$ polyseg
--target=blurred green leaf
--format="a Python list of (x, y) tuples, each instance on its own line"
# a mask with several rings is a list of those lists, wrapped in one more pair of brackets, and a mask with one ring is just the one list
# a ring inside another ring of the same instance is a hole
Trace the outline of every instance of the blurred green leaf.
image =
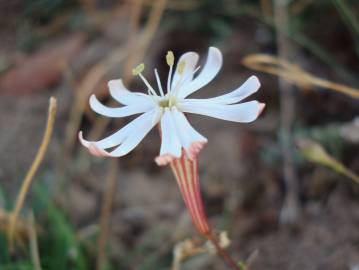
[(63, 213), (50, 201), (49, 194), (45, 189), (38, 185), (34, 188), (35, 193), (35, 197), (38, 205), (36, 210), (42, 209), (45, 213), (44, 221), (42, 225), (46, 228), (46, 231), (39, 235), (39, 252), (45, 269), (50, 269), (57, 270), (66, 269), (87, 270), (88, 268), (85, 258), (80, 246), (77, 242), (74, 230)]

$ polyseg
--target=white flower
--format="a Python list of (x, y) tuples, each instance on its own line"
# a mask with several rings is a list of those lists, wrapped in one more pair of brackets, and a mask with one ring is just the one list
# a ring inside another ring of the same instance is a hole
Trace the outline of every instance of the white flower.
[[(194, 78), (194, 74), (200, 69), (196, 65), (198, 61), (198, 54), (193, 52), (186, 52), (180, 58), (173, 74), (174, 57), (172, 52), (168, 52), (166, 59), (170, 68), (166, 88), (167, 92), (163, 90), (157, 70), (154, 70), (158, 86), (157, 92), (142, 75), (143, 63), (133, 70), (134, 75), (139, 75), (147, 87), (148, 94), (130, 91), (123, 85), (122, 80), (111, 80), (108, 84), (111, 96), (124, 106), (117, 108), (112, 108), (102, 105), (93, 94), (90, 98), (90, 106), (95, 112), (108, 117), (123, 117), (138, 114), (142, 114), (110, 136), (98, 141), (88, 141), (82, 138), (82, 132), (79, 133), (80, 142), (94, 155), (116, 157), (124, 156), (134, 149), (156, 124), (160, 124), (162, 141), (159, 155), (155, 161), (160, 165), (165, 165), (175, 158), (180, 158), (183, 149), (189, 158), (193, 159), (199, 152), (208, 140), (195, 130), (187, 120), (184, 113), (191, 113), (204, 115), (228, 121), (249, 123), (253, 121), (259, 116), (265, 105), (256, 101), (238, 103), (258, 90), (260, 86), (259, 80), (255, 76), (251, 76), (243, 85), (229, 93), (212, 98), (202, 99), (186, 98), (206, 85), (216, 76), (222, 65), (222, 55), (219, 49), (210, 46), (207, 60), (201, 72)], [(115, 148), (109, 151), (105, 149)]]

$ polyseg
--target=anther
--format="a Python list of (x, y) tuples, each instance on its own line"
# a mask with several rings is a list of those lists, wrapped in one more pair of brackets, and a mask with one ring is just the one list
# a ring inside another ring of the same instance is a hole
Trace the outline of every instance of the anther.
[(166, 61), (169, 66), (173, 66), (174, 64), (174, 55), (172, 51), (168, 51), (166, 57)]
[(142, 63), (140, 64), (132, 70), (132, 74), (135, 76), (136, 76), (143, 72), (143, 71), (145, 67), (144, 63)]

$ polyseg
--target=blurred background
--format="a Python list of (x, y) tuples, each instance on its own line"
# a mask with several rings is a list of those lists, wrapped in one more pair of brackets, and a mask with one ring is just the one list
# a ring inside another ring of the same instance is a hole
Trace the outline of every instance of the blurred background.
[[(54, 0), (0, 0), (0, 270), (127, 269), (226, 269), (221, 260), (208, 252), (196, 252), (195, 247), (203, 247), (204, 241), (193, 228), (170, 169), (157, 167), (153, 159), (159, 153), (160, 139), (157, 130), (152, 131), (136, 149), (125, 157), (114, 160), (92, 157), (77, 141), (77, 132), (83, 130), (87, 138), (100, 139), (121, 127), (128, 119), (109, 120), (92, 112), (88, 105), (88, 98), (93, 92), (105, 103), (115, 105), (108, 94), (107, 80), (123, 78), (130, 89), (141, 91), (145, 86), (131, 74), (131, 69), (143, 61), (146, 65), (145, 75), (153, 83), (152, 69), (157, 66), (163, 79), (168, 73), (164, 55), (171, 49), (178, 58), (181, 53), (192, 50), (200, 53), (203, 64), (209, 45), (220, 48), (224, 56), (223, 68), (213, 82), (201, 90), (197, 97), (211, 97), (235, 89), (251, 75), (259, 76), (262, 86), (253, 98), (266, 103), (266, 109), (258, 120), (250, 124), (239, 124), (193, 116), (190, 123), (210, 140), (200, 156), (200, 174), (204, 203), (211, 225), (218, 230), (227, 231), (232, 244), (227, 249), (241, 265), (242, 269), (327, 269), (359, 270), (359, 145), (359, 103), (358, 99), (359, 75), (359, 3), (355, 0), (193, 0), (142, 0), (114, 1), (80, 0), (76, 1)], [(55, 117), (53, 132), (42, 163), (33, 178), (27, 174), (41, 144), (46, 125), (50, 96), (57, 99), (57, 110), (51, 109), (50, 117)], [(8, 241), (11, 230), (14, 236), (12, 241)]]

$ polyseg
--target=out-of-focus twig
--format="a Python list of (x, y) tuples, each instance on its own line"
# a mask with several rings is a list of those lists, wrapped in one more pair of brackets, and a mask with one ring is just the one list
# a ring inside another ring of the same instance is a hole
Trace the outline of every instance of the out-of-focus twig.
[[(341, 78), (352, 83), (358, 82), (357, 76), (356, 76), (347, 68), (342, 64), (336, 60), (328, 50), (323, 46), (313, 39), (309, 37), (304, 33), (297, 30), (295, 31), (287, 29), (287, 27), (283, 27), (284, 29), (275, 29), (280, 32), (288, 37), (298, 45), (302, 47), (323, 63), (327, 65), (338, 74)], [(241, 5), (241, 10), (244, 11), (244, 14), (255, 17), (258, 20), (266, 24), (270, 27), (274, 27), (275, 28), (275, 24), (272, 18), (264, 17), (258, 9), (248, 5)], [(236, 11), (240, 13), (240, 10)]]
[(83, 114), (87, 105), (88, 99), (91, 94), (94, 90), (94, 87), (98, 85), (98, 84), (108, 71), (113, 65), (122, 61), (123, 61), (126, 56), (127, 52), (125, 47), (121, 47), (110, 54), (110, 56), (105, 60), (92, 67), (90, 71), (86, 75), (76, 90), (74, 103), (71, 109), (68, 124), (66, 128), (65, 150), (64, 157), (66, 161), (72, 150), (77, 137), (76, 134), (78, 130)]
[(40, 147), (32, 164), (24, 179), (18, 196), (16, 200), (15, 207), (12, 214), (10, 218), (10, 222), (8, 234), (9, 246), (9, 250), (12, 251), (13, 249), (13, 242), (17, 219), (24, 202), (26, 195), (28, 191), (33, 178), (35, 174), (45, 155), (48, 145), (50, 141), (54, 125), (56, 113), (57, 103), (55, 98), (51, 97), (49, 102), (49, 106), (47, 122), (46, 128)]
[[(25, 244), (25, 240), (29, 238), (29, 234), (27, 225), (23, 220), (19, 219), (18, 220), (16, 224), (14, 235), (14, 241), (23, 245)], [(10, 231), (9, 230), (9, 226), (10, 220), (12, 214), (6, 212), (2, 209), (0, 209), (0, 232), (5, 234)]]
[(359, 89), (351, 87), (341, 84), (333, 82), (314, 76), (307, 72), (302, 69), (298, 66), (278, 57), (266, 54), (253, 54), (247, 56), (242, 59), (242, 64), (247, 67), (251, 69), (260, 71), (279, 76), (288, 81), (295, 84), (300, 87), (306, 89), (316, 86), (337, 92), (343, 94), (347, 95), (353, 98), (359, 99)]
[(345, 0), (332, 0), (332, 1), (338, 9), (342, 16), (345, 21), (350, 29), (353, 33), (356, 39), (359, 39), (359, 22), (355, 14), (351, 11), (353, 11), (350, 7), (346, 2)]
[(296, 15), (302, 13), (308, 6), (314, 2), (314, 0), (296, 0), (298, 1), (293, 1), (293, 3), (290, 8), (291, 13), (295, 14)]
[(333, 157), (329, 155), (321, 145), (315, 142), (308, 139), (300, 139), (296, 143), (300, 150), (303, 156), (308, 160), (312, 162), (329, 168), (345, 176), (353, 181), (357, 184), (359, 184), (359, 176)]
[[(110, 53), (106, 58), (95, 65), (89, 70), (81, 81), (74, 87), (76, 88), (74, 102), (70, 110), (70, 114), (68, 124), (66, 127), (65, 145), (64, 154), (64, 165), (66, 165), (67, 161), (72, 150), (75, 142), (77, 138), (76, 134), (78, 130), (83, 114), (86, 108), (89, 96), (93, 93), (95, 88), (101, 81), (111, 68), (117, 64), (119, 64), (124, 60), (131, 50), (128, 46), (122, 45), (117, 48)], [(118, 8), (114, 9), (117, 10)]]
[(110, 161), (109, 168), (109, 172), (106, 181), (106, 189), (104, 190), (103, 201), (101, 212), (100, 221), (100, 233), (97, 244), (97, 265), (96, 270), (102, 270), (106, 262), (106, 245), (108, 237), (108, 230), (110, 217), (113, 201), (114, 196), (116, 188), (116, 182), (118, 174), (118, 167), (115, 159)]
[[(145, 27), (137, 42), (139, 45), (131, 49), (134, 54), (134, 57), (129, 59), (132, 59), (127, 62), (128, 66), (124, 68), (129, 70), (134, 66), (131, 63), (139, 62), (144, 57), (145, 53), (149, 46), (159, 25), (159, 23), (166, 5), (167, 0), (159, 0), (154, 2), (155, 3), (152, 9)], [(99, 118), (91, 132), (89, 136), (89, 139), (96, 138), (102, 134), (104, 129), (108, 124), (111, 118)]]
[[(129, 50), (136, 48), (136, 36), (138, 36), (140, 19), (143, 5), (143, 0), (132, 0), (131, 15), (130, 28), (127, 46)], [(125, 63), (123, 72), (123, 76), (122, 76), (125, 83), (128, 83), (131, 77), (132, 73), (132, 69), (135, 64), (135, 61), (137, 61), (137, 58), (135, 53), (130, 53), (127, 58)]]
[[(193, 10), (197, 8), (201, 5), (201, 1), (199, 0), (170, 0), (167, 2), (166, 9), (170, 9), (180, 11), (188, 11)], [(148, 0), (144, 2), (148, 5), (153, 5), (153, 4), (155, 1)]]
[(269, 0), (261, 0), (260, 2), (263, 15), (266, 17), (271, 17), (272, 11), (272, 6), (271, 2), (273, 1)]
[(30, 246), (30, 251), (32, 260), (34, 267), (35, 270), (41, 270), (41, 264), (39, 252), (38, 247), (37, 234), (36, 229), (36, 225), (34, 215), (32, 211), (30, 213), (29, 222), (29, 226)]
[(356, 46), (356, 51), (358, 57), (359, 55), (359, 22), (357, 18), (356, 17), (357, 14), (353, 11), (347, 1), (343, 0), (332, 0), (333, 3), (337, 9), (342, 19), (347, 26), (355, 42)]
[[(280, 216), (280, 222), (285, 223), (294, 224), (298, 216), (299, 207), (298, 194), (298, 182), (294, 166), (292, 151), (293, 147), (292, 136), (292, 130), (295, 113), (295, 100), (293, 87), (280, 77), (279, 76), (280, 102), (280, 139), (283, 163), (283, 176), (286, 187), (286, 192), (284, 202)], [(283, 32), (288, 32), (289, 24), (288, 1), (284, 0), (274, 0), (274, 17), (277, 40), (277, 44), (278, 56), (283, 59), (288, 59), (291, 54), (291, 46), (287, 39), (283, 34)]]

